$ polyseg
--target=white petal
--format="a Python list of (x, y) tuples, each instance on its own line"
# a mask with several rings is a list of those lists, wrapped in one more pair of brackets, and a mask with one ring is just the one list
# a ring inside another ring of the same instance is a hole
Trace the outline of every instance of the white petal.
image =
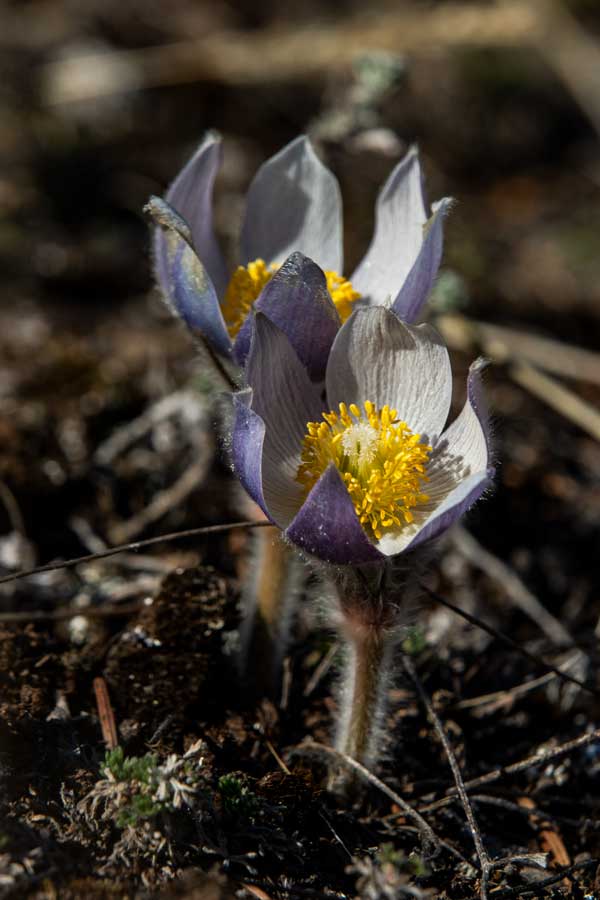
[(423, 510), (415, 515), (415, 521), (409, 526), (396, 533), (391, 532), (383, 536), (376, 548), (386, 556), (392, 556), (404, 551), (414, 549), (418, 544), (435, 537), (455, 523), (484, 492), (492, 482), (493, 470), (474, 473), (461, 480), (428, 515)]
[(413, 432), (420, 434), (430, 442), (437, 439), (445, 423), (450, 406), (452, 387), (451, 369), (447, 350), (437, 332), (429, 325), (413, 326), (405, 325), (391, 312), (382, 306), (356, 311), (339, 332), (333, 345), (328, 363), (326, 379), (328, 404), (335, 410), (340, 402), (362, 404), (368, 399), (380, 408), (386, 404), (396, 409), (400, 418), (406, 422)]
[(241, 235), (241, 255), (243, 264), (261, 257), (268, 263), (281, 263), (295, 250), (316, 261), (323, 270), (333, 270), (341, 274), (343, 269), (341, 198), (337, 180), (318, 158), (308, 138), (301, 135), (260, 167), (248, 191), (246, 213)]
[(246, 366), (246, 381), (253, 389), (252, 409), (263, 419), (266, 429), (263, 450), (262, 478), (264, 500), (274, 520), (282, 527), (286, 527), (295, 516), (305, 497), (305, 492), (295, 479), (300, 462), (301, 449), (307, 422), (320, 420), (322, 409), (319, 390), (311, 381), (284, 333), (260, 312), (255, 316), (255, 330)]
[(368, 250), (352, 276), (353, 287), (369, 300), (371, 305), (390, 304), (397, 295), (416, 260), (423, 241), (424, 227), (428, 217), (423, 196), (422, 179), (417, 149), (413, 147), (394, 169), (381, 190), (376, 205), (374, 234)]
[(490, 454), (486, 405), (481, 385), (480, 374), (486, 363), (480, 359), (471, 365), (467, 385), (467, 399), (460, 414), (441, 436), (435, 451), (435, 471), (444, 464), (444, 460), (460, 460), (465, 473), (476, 473), (486, 470), (490, 463)]
[(481, 388), (480, 373), (484, 365), (483, 360), (477, 360), (470, 368), (467, 386), (467, 399), (462, 411), (457, 418), (441, 436), (434, 449), (427, 470), (429, 481), (423, 488), (429, 499), (428, 503), (413, 508), (414, 522), (395, 533), (384, 535), (377, 548), (387, 555), (392, 555), (409, 549), (437, 534), (454, 523), (483, 492), (492, 480), (493, 472), (490, 468), (490, 453), (487, 429), (487, 411)]

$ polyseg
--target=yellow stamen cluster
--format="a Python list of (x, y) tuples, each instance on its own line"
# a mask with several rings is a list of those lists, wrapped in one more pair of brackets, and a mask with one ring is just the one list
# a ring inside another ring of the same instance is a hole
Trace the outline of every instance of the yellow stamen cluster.
[(263, 259), (257, 259), (245, 266), (238, 266), (231, 278), (226, 291), (222, 307), (222, 311), (226, 326), (232, 339), (236, 337), (244, 321), (262, 290), (271, 278), (274, 270), (268, 267)]
[(430, 499), (421, 490), (421, 485), (429, 480), (425, 470), (432, 447), (421, 442), (419, 433), (414, 435), (406, 423), (398, 420), (397, 411), (386, 405), (379, 410), (369, 401), (365, 401), (363, 413), (355, 404), (340, 403), (338, 412), (323, 413), (324, 422), (309, 422), (303, 444), (300, 465), (295, 479), (309, 491), (332, 461), (340, 473), (349, 493), (360, 521), (369, 535), (379, 540), (386, 529), (400, 528), (414, 520), (411, 508)]
[[(279, 266), (273, 264), (269, 266), (261, 259), (257, 259), (245, 266), (238, 266), (231, 278), (225, 294), (222, 310), (226, 326), (232, 339), (236, 337), (243, 323), (262, 290)], [(333, 271), (325, 271), (327, 287), (343, 323), (351, 315), (353, 302), (359, 298), (360, 294), (354, 290), (350, 281)]]

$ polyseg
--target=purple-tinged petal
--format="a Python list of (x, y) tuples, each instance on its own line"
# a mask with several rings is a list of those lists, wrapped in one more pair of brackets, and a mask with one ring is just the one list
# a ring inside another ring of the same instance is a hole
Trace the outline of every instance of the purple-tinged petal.
[(448, 495), (404, 549), (411, 550), (426, 541), (434, 538), (453, 525), (481, 496), (492, 485), (495, 472), (492, 467), (484, 472), (475, 473), (467, 477), (452, 491)]
[(232, 459), (235, 471), (243, 486), (252, 498), (270, 519), (264, 498), (262, 486), (262, 459), (265, 430), (265, 423), (251, 408), (252, 390), (250, 388), (233, 395), (233, 400), (235, 416), (231, 444)]
[(326, 373), (327, 397), (330, 408), (336, 409), (340, 402), (362, 404), (367, 400), (379, 407), (387, 405), (397, 410), (399, 418), (407, 423), (413, 432), (423, 435), (430, 442), (438, 437), (445, 423), (450, 406), (452, 387), (451, 369), (447, 350), (437, 332), (429, 325), (412, 326), (403, 324), (390, 310), (382, 307), (357, 310), (341, 328), (331, 350)]
[(400, 289), (392, 305), (392, 310), (404, 321), (413, 322), (417, 319), (423, 305), (427, 299), (435, 281), (442, 256), (443, 248), (443, 221), (452, 204), (452, 199), (445, 198), (435, 205), (434, 213), (426, 228), (426, 233), (418, 256)]
[[(255, 304), (254, 309), (263, 313), (285, 333), (301, 361), (314, 380), (323, 380), (328, 356), (341, 323), (337, 311), (328, 291), (324, 274), (316, 264), (299, 252), (294, 252), (284, 263), (267, 284)], [(247, 316), (234, 344), (234, 356), (239, 365), (243, 365), (249, 351), (252, 332), (252, 316)]]
[[(219, 297), (222, 297), (228, 280), (227, 269), (218, 245), (213, 229), (212, 197), (214, 181), (221, 164), (222, 152), (220, 137), (211, 132), (202, 142), (197, 150), (178, 175), (167, 190), (165, 198), (170, 205), (188, 223), (191, 230), (193, 246), (207, 271)], [(167, 250), (163, 233), (158, 229), (155, 236), (155, 255), (157, 275), (164, 292), (168, 292), (166, 261)]]
[(285, 536), (307, 553), (327, 562), (339, 565), (350, 565), (382, 561), (383, 557), (369, 540), (360, 523), (350, 496), (336, 467), (330, 464), (311, 490), (301, 508), (285, 532)]
[(174, 313), (182, 318), (192, 333), (205, 337), (216, 351), (226, 356), (231, 353), (231, 341), (224, 322), (215, 288), (205, 268), (189, 242), (190, 230), (186, 222), (165, 201), (152, 197), (146, 209), (161, 226), (164, 274), (164, 298)]
[(285, 334), (262, 313), (258, 312), (254, 318), (254, 334), (245, 369), (246, 382), (253, 388), (252, 409), (264, 422), (266, 427), (263, 447), (262, 470), (262, 483), (264, 499), (271, 518), (284, 528), (291, 521), (302, 504), (305, 492), (296, 479), (300, 461), (302, 444), (308, 422), (320, 420), (323, 408), (319, 390), (311, 381)]
[(461, 460), (464, 467), (470, 472), (481, 472), (489, 467), (491, 455), (488, 414), (487, 406), (483, 392), (481, 374), (487, 362), (481, 357), (470, 365), (467, 383), (467, 399), (461, 412), (451, 425), (442, 434), (438, 445), (435, 449), (435, 455), (442, 460), (448, 457)]
[(494, 471), (491, 467), (486, 405), (483, 397), (480, 374), (485, 362), (479, 359), (470, 368), (467, 386), (467, 400), (460, 414), (443, 434), (435, 446), (427, 470), (429, 482), (423, 487), (429, 498), (427, 503), (414, 509), (415, 518), (413, 524), (395, 533), (391, 532), (383, 537), (377, 547), (387, 555), (395, 555), (434, 537), (453, 524), (479, 497), (492, 482)]
[(241, 249), (242, 265), (260, 257), (268, 263), (281, 263), (296, 249), (315, 261), (324, 269), (343, 273), (341, 197), (337, 180), (318, 158), (308, 138), (301, 135), (261, 166), (250, 186), (247, 197), (247, 208), (241, 234)]
[(422, 179), (417, 148), (413, 147), (391, 172), (380, 193), (376, 205), (374, 234), (369, 248), (351, 278), (353, 287), (363, 295), (371, 305), (385, 305), (391, 302), (404, 282), (416, 260), (423, 241), (423, 229), (428, 217), (422, 186)]

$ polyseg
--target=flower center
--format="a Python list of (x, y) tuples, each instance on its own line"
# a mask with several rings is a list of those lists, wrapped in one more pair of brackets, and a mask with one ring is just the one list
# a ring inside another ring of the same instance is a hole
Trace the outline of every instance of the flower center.
[(302, 446), (301, 460), (296, 479), (308, 492), (332, 461), (340, 473), (352, 500), (359, 520), (369, 535), (379, 540), (386, 529), (399, 528), (413, 521), (412, 507), (428, 501), (429, 497), (421, 491), (422, 484), (427, 482), (426, 466), (432, 447), (421, 442), (419, 434), (414, 434), (406, 423), (398, 420), (396, 410), (386, 405), (379, 410), (369, 401), (365, 401), (363, 412), (354, 404), (339, 403), (339, 414), (332, 411), (323, 414), (323, 422), (309, 422)]
[[(256, 259), (245, 266), (238, 266), (231, 278), (225, 294), (222, 310), (226, 326), (232, 339), (236, 337), (243, 323), (262, 290), (280, 266), (273, 264), (268, 267), (263, 259)], [(334, 271), (325, 271), (327, 287), (342, 321), (346, 321), (352, 311), (352, 305), (361, 295), (353, 289), (351, 282)]]

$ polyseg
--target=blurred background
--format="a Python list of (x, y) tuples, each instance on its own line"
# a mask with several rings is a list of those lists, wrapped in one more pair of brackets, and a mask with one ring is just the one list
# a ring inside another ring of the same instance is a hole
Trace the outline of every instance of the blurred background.
[[(513, 566), (558, 611), (575, 590), (573, 617), (584, 615), (592, 586), (587, 563), (597, 551), (599, 452), (597, 339), (600, 313), (600, 10), (593, 0), (522, 2), (376, 2), (368, 7), (353, 0), (255, 3), (189, 0), (22, 0), (4, 3), (0, 15), (0, 257), (3, 275), (0, 309), (1, 388), (0, 453), (2, 560), (8, 568), (189, 525), (223, 521), (236, 510), (220, 488), (226, 467), (207, 462), (185, 475), (207, 435), (206, 420), (177, 391), (206, 391), (205, 374), (183, 330), (166, 312), (153, 287), (148, 231), (141, 209), (150, 194), (161, 194), (209, 127), (224, 135), (225, 162), (216, 187), (216, 228), (232, 259), (247, 186), (259, 163), (299, 133), (308, 131), (340, 181), (345, 205), (347, 273), (369, 243), (377, 188), (412, 142), (420, 144), (430, 199), (452, 194), (458, 201), (447, 223), (444, 265), (430, 311), (456, 353), (457, 403), (462, 402), (466, 364), (480, 351), (498, 363), (488, 377), (500, 466), (499, 489), (471, 520), (484, 545)], [(104, 442), (173, 393), (175, 410), (152, 412), (162, 429), (141, 425), (142, 440), (124, 433), (125, 453)], [(175, 494), (154, 507), (157, 496), (175, 486)]]

